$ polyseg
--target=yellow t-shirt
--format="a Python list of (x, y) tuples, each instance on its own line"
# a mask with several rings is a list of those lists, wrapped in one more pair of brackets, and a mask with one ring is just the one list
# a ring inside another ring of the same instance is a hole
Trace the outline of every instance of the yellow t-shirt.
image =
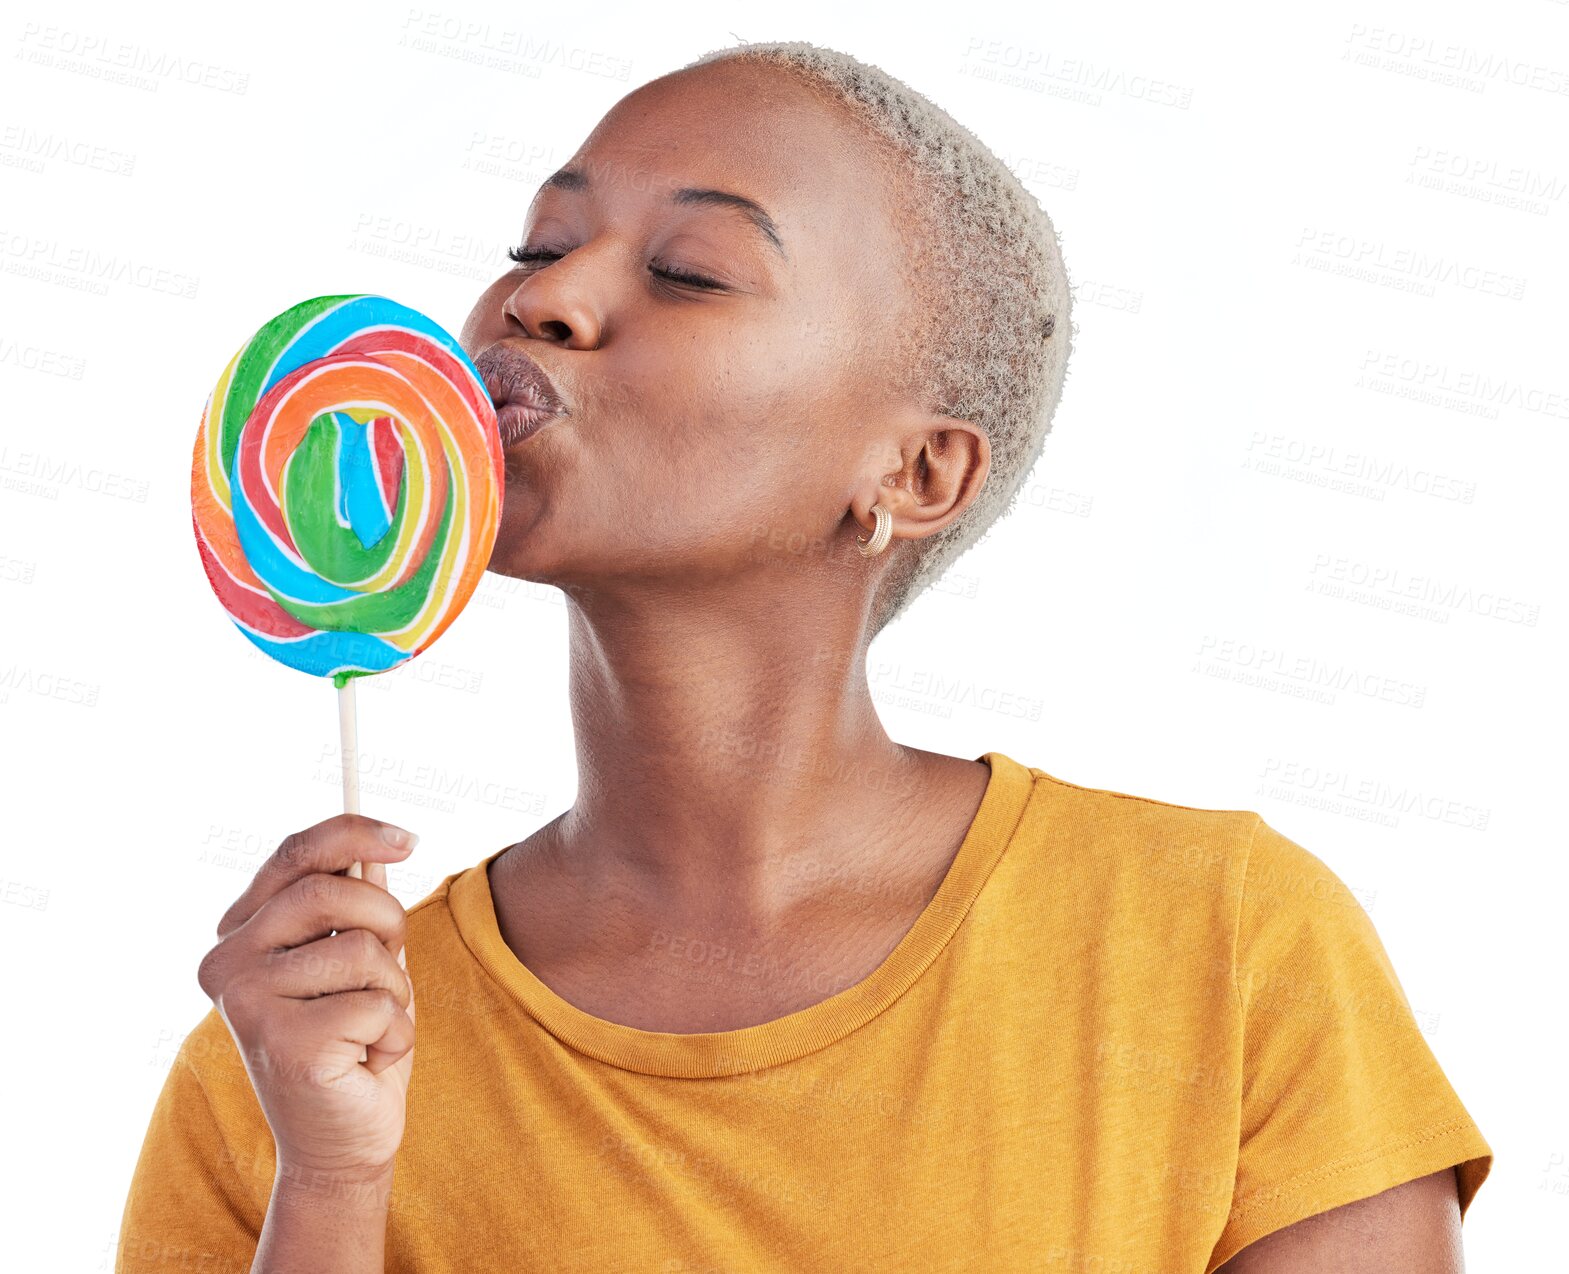
[[(1492, 1151), (1435, 1060), (1365, 910), (1326, 864), (1248, 811), (1200, 809), (1073, 784), (989, 751), (990, 780), (978, 813), (937, 893), (883, 964), (859, 983), (770, 1023), (702, 1035), (650, 1032), (593, 1017), (556, 995), (513, 956), (499, 933), (484, 863), (448, 877), (410, 912), (406, 953), (419, 1011), (406, 1132), (396, 1160), (387, 1242), (387, 1271), (561, 1271), (762, 1274), (852, 1270), (1207, 1274), (1246, 1244), (1295, 1221), (1457, 1163), (1462, 1216), (1491, 1167)], [(273, 1181), (273, 1143), (226, 1025), (211, 1011), (184, 1041), (157, 1102), (125, 1207), (117, 1270), (246, 1271), (254, 1253)]]

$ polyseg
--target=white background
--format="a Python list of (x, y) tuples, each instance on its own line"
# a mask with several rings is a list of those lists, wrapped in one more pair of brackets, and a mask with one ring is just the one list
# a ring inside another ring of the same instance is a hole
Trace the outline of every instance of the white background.
[[(812, 39), (878, 64), (936, 100), (1003, 154), (1056, 219), (1076, 290), (1078, 339), (1054, 432), (1020, 506), (873, 647), (871, 677), (889, 731), (903, 742), (970, 758), (993, 748), (1067, 780), (1186, 804), (1253, 809), (1334, 867), (1371, 914), (1439, 1059), (1498, 1156), (1464, 1228), (1472, 1269), (1540, 1268), (1569, 1230), (1569, 1111), (1564, 1094), (1564, 482), (1569, 436), (1563, 309), (1569, 224), (1569, 5), (1549, 0), (1433, 4), (957, 6), (874, 16), (840, 3), (791, 3), (786, 16), (723, 5), (530, 7), (460, 0), (449, 9), (301, 2), (186, 13), (35, 1), (0, 26), (0, 715), (7, 829), (0, 868), (0, 962), (6, 977), (4, 1252), (12, 1270), (107, 1269), (145, 1121), (180, 1039), (209, 1007), (194, 976), (218, 918), (281, 836), (338, 808), (334, 700), (329, 685), (267, 662), (234, 631), (205, 584), (189, 530), (189, 455), (203, 401), (224, 364), (260, 322), (309, 295), (387, 293), (456, 329), (518, 235), (529, 198), (613, 102), (639, 84), (733, 40)], [(393, 889), (405, 903), (564, 810), (575, 793), (560, 593), (493, 577), (432, 652), (360, 687), (365, 809), (423, 835)]]

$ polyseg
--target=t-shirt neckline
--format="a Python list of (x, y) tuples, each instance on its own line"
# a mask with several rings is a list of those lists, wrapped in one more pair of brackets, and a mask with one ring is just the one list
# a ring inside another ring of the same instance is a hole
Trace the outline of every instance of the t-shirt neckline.
[(1034, 777), (1029, 768), (995, 750), (973, 759), (987, 763), (991, 771), (980, 805), (940, 886), (909, 930), (879, 966), (859, 982), (815, 1004), (765, 1023), (720, 1032), (678, 1033), (649, 1031), (595, 1017), (560, 997), (519, 961), (501, 936), (487, 870), (501, 850), (451, 879), (447, 901), (461, 938), (490, 975), (548, 1032), (576, 1051), (622, 1069), (664, 1077), (703, 1078), (733, 1075), (784, 1063), (828, 1046), (857, 1029), (895, 1002), (937, 958), (956, 931), (1016, 832), (1032, 790)]

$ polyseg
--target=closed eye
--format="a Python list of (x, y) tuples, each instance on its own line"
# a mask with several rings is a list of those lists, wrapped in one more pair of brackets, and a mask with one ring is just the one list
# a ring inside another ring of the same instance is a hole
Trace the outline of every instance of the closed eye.
[[(705, 276), (662, 266), (657, 260), (650, 262), (649, 268), (651, 273), (668, 281), (706, 290), (723, 290), (724, 285)], [(544, 249), (530, 249), (519, 247), (512, 247), (507, 250), (508, 258), (520, 264), (531, 264), (548, 263), (560, 259), (564, 254)]]

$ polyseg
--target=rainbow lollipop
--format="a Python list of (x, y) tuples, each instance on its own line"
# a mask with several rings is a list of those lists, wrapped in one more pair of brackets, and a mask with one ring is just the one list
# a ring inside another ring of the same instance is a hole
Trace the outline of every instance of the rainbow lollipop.
[(342, 295), (306, 300), (268, 322), (233, 356), (208, 400), (195, 443), (192, 476), (193, 525), (206, 576), (235, 625), (258, 647), (289, 667), (334, 680), (340, 694), (346, 811), (358, 812), (353, 737), (353, 678), (391, 669), (424, 651), (445, 631), (472, 595), (488, 563), (500, 517), (503, 465), (495, 408), (471, 360), (451, 336), (424, 315), (378, 295)]

